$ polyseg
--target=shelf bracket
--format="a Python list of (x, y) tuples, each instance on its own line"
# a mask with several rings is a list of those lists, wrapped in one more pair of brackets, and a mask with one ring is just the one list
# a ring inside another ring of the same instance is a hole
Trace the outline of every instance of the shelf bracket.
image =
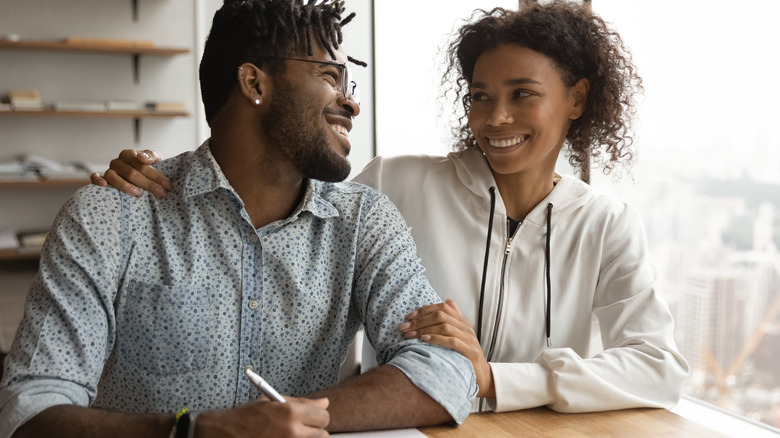
[(135, 22), (137, 22), (139, 17), (138, 12), (138, 0), (131, 0), (132, 14), (134, 23)]
[(140, 55), (138, 54), (133, 54), (133, 76), (134, 84), (138, 85), (140, 82)]
[(137, 117), (135, 118), (134, 119), (134, 140), (136, 145), (140, 144), (141, 123), (141, 119)]

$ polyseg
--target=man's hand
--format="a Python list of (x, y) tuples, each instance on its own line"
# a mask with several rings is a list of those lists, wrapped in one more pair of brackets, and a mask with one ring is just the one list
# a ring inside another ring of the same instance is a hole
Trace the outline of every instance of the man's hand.
[[(204, 411), (197, 416), (194, 436), (200, 438), (223, 437), (329, 437), (325, 428), (329, 425), (330, 419), (328, 411), (329, 402), (328, 398), (312, 399), (286, 397), (286, 403), (256, 400), (240, 406), (219, 411)], [(118, 438), (167, 436), (173, 425), (173, 417), (169, 414), (132, 414), (113, 412), (72, 405), (56, 405), (41, 412), (22, 425), (14, 434), (13, 438), (36, 438), (44, 436), (76, 436), (84, 438), (103, 438), (111, 435)]]
[(254, 401), (241, 406), (221, 411), (212, 411), (200, 413), (196, 421), (195, 438), (227, 437), (326, 437), (330, 435), (325, 429), (330, 420), (328, 410), (329, 401), (326, 397), (313, 400), (303, 398), (285, 397), (286, 403), (263, 401)]
[(450, 348), (458, 352), (470, 360), (474, 368), (479, 388), (478, 397), (495, 397), (495, 390), (490, 365), (486, 360), (471, 324), (463, 315), (454, 301), (448, 299), (443, 303), (430, 305), (419, 308), (406, 316), (407, 321), (399, 325), (399, 330), (403, 332), (406, 339), (416, 338), (426, 342)]
[(109, 184), (118, 189), (132, 196), (140, 197), (143, 189), (150, 192), (159, 198), (165, 197), (168, 191), (173, 189), (171, 182), (161, 173), (150, 165), (163, 160), (159, 152), (151, 150), (137, 150), (125, 149), (120, 154), (118, 158), (111, 161), (109, 168), (103, 175), (94, 172), (90, 177), (92, 184), (105, 187)]

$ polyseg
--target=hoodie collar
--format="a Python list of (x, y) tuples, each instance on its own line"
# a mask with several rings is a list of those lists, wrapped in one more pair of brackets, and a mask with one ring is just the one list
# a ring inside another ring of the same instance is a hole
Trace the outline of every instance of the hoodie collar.
[[(561, 175), (556, 172), (555, 176), (557, 182), (552, 192), (536, 206), (526, 217), (523, 221), (546, 227), (547, 213), (547, 203), (553, 203), (552, 225), (566, 218), (572, 211), (586, 203), (593, 196), (591, 187), (572, 175)], [(455, 165), (457, 175), (460, 180), (479, 200), (486, 210), (490, 210), (490, 200), (489, 187), (498, 187), (486, 159), (479, 149), (475, 147), (461, 151), (453, 152), (448, 155)], [(507, 215), (505, 206), (500, 193), (496, 189), (496, 214)]]

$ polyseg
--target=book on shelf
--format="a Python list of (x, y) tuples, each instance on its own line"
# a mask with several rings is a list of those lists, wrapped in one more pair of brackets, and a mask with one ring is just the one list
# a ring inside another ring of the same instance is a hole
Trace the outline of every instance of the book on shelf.
[(18, 34), (14, 33), (10, 33), (6, 34), (0, 35), (0, 41), (15, 42), (20, 42), (22, 37)]
[(136, 101), (114, 100), (107, 100), (105, 106), (107, 111), (138, 111), (142, 109), (141, 103)]
[(110, 46), (124, 48), (150, 48), (154, 47), (153, 41), (147, 40), (140, 40), (116, 38), (92, 38), (76, 36), (68, 36), (62, 39), (62, 42), (67, 45), (80, 46)]
[(54, 106), (53, 107), (55, 111), (73, 111), (96, 112), (106, 111), (106, 106), (104, 102), (100, 101), (72, 100), (59, 100), (54, 102)]
[(49, 229), (40, 229), (36, 230), (21, 230), (17, 232), (16, 236), (18, 240), (20, 248), (37, 249), (41, 248), (49, 232)]
[(13, 230), (7, 229), (0, 229), (0, 250), (8, 250), (17, 249), (19, 246), (19, 242), (16, 234)]
[(83, 169), (71, 163), (62, 163), (45, 157), (29, 154), (18, 156), (18, 161), (26, 171), (35, 173), (40, 178), (46, 180), (79, 179), (86, 179), (90, 174)]
[(0, 162), (0, 181), (17, 181), (38, 180), (38, 173), (28, 168), (16, 158), (12, 160)]
[(26, 90), (12, 90), (9, 94), (9, 99), (12, 109), (17, 110), (42, 110), (43, 107), (38, 89), (28, 89)]
[(183, 102), (168, 102), (154, 101), (146, 102), (146, 109), (153, 112), (185, 112), (186, 108)]
[(72, 164), (76, 167), (82, 170), (86, 175), (90, 175), (96, 172), (101, 174), (105, 172), (107, 166), (105, 163), (101, 163), (82, 161), (74, 161)]

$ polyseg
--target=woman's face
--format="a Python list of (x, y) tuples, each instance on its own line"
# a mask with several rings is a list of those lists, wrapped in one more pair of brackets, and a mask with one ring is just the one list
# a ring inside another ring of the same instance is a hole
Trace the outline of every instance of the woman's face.
[(553, 174), (556, 161), (572, 120), (581, 115), (587, 90), (587, 80), (582, 80), (573, 87), (567, 87), (550, 59), (542, 54), (522, 46), (511, 44), (504, 44), (479, 56), (475, 65), (471, 90), (472, 103), (468, 121), (479, 147), (487, 158), (494, 173), (505, 175), (527, 172)]

